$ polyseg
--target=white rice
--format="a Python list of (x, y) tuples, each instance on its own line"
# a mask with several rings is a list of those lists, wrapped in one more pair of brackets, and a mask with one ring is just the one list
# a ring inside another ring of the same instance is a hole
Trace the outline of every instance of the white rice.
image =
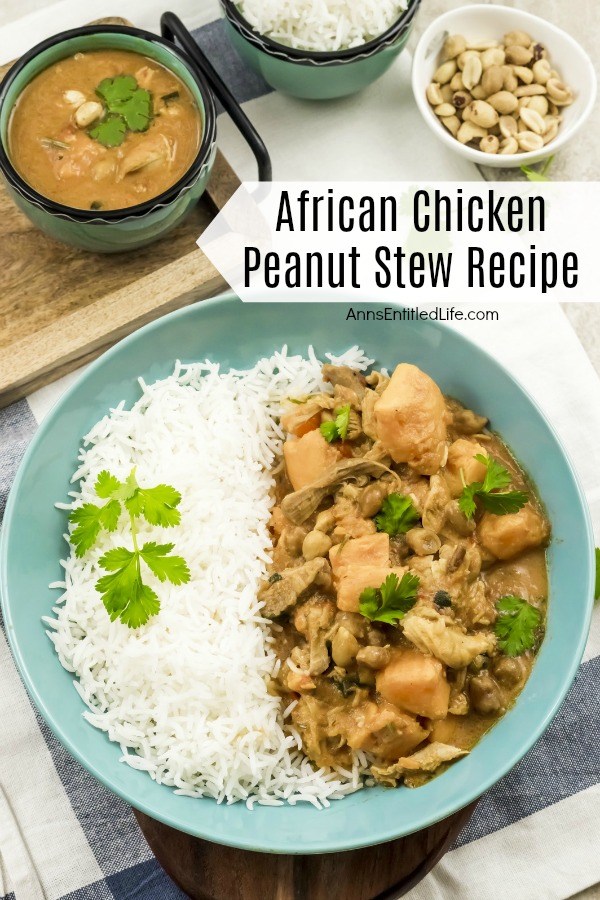
[[(141, 538), (172, 542), (191, 568), (190, 583), (178, 586), (147, 580), (160, 596), (161, 612), (137, 631), (109, 618), (94, 584), (102, 573), (97, 559), (110, 548), (131, 543), (125, 516), (114, 533), (102, 533), (95, 547), (81, 560), (71, 552), (64, 563), (65, 581), (52, 618), (45, 618), (62, 666), (79, 677), (74, 686), (89, 708), (83, 716), (121, 746), (123, 761), (189, 797), (208, 795), (220, 802), (275, 805), (305, 801), (320, 807), (361, 787), (367, 761), (363, 753), (356, 753), (351, 770), (315, 770), (301, 751), (300, 737), (289, 724), (293, 701), (283, 710), (280, 701), (267, 692), (267, 680), (278, 669), (267, 620), (262, 617), (256, 593), (269, 559), (270, 468), (281, 451), (282, 434), (278, 421), (284, 399), (327, 388), (321, 383), (320, 364), (310, 347), (306, 358), (288, 355), (285, 348), (249, 371), (223, 373), (211, 362), (177, 366), (173, 375), (148, 386), (141, 381), (142, 396), (130, 411), (121, 404), (99, 422), (86, 437), (73, 481), (78, 483), (68, 507), (98, 501), (93, 489), (98, 473), (105, 468), (122, 480), (134, 466), (141, 485), (171, 484), (182, 493), (180, 526), (162, 530), (140, 522)], [(371, 363), (356, 346), (338, 359), (358, 369)]]
[(294, 48), (315, 51), (335, 51), (359, 46), (378, 36), (391, 27), (407, 7), (407, 0), (240, 0), (238, 7), (242, 15), (255, 30), (278, 42)]

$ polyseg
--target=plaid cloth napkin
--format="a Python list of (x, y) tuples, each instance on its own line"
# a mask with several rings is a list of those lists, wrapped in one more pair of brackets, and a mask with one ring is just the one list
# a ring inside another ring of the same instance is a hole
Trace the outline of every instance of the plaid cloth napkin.
[[(596, 614), (584, 660), (575, 683), (555, 722), (523, 761), (485, 796), (451, 852), (410, 895), (410, 900), (562, 900), (600, 880), (597, 837), (600, 827), (600, 614)], [(129, 807), (101, 786), (66, 753), (31, 706), (12, 661), (4, 633), (0, 631), (0, 900), (174, 900), (184, 897), (153, 859)], [(196, 30), (196, 36), (246, 107), (272, 152), (276, 175), (281, 178), (378, 178), (478, 180), (478, 171), (431, 141), (410, 99), (407, 77), (410, 61), (404, 54), (386, 77), (358, 97), (320, 105), (282, 98), (244, 68), (228, 44), (213, 0), (182, 0), (172, 6)], [(521, 380), (548, 414), (575, 461), (591, 506), (596, 532), (600, 536), (600, 490), (595, 469), (596, 450), (600, 436), (600, 381), (559, 306), (503, 305), (497, 324), (468, 323), (460, 329), (493, 353)], [(69, 377), (0, 412), (0, 516), (21, 456), (44, 415), (74, 376)], [(106, 14), (105, 0), (64, 0), (0, 31), (2, 54), (7, 60), (54, 31)], [(219, 143), (239, 174), (254, 178), (253, 161), (227, 119), (219, 118)], [(119, 11), (140, 26), (156, 29), (161, 7), (156, 0), (121, 0)]]

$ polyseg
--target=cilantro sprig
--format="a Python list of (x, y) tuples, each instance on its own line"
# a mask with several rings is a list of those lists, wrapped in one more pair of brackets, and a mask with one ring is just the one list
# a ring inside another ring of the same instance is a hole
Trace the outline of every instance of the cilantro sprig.
[(360, 613), (371, 621), (378, 621), (393, 625), (403, 618), (406, 613), (414, 606), (420, 581), (419, 577), (410, 573), (405, 573), (400, 580), (396, 573), (390, 573), (379, 588), (368, 587), (360, 593), (359, 604)]
[(486, 466), (486, 472), (483, 482), (475, 482), (464, 486), (459, 499), (459, 507), (467, 519), (471, 519), (476, 511), (476, 500), (479, 500), (486, 510), (497, 515), (503, 515), (517, 512), (528, 502), (528, 494), (522, 491), (502, 491), (510, 484), (511, 478), (510, 473), (492, 457), (476, 454), (474, 458)]
[(334, 420), (323, 422), (320, 426), (320, 431), (324, 438), (330, 443), (336, 440), (346, 440), (349, 425), (351, 405), (347, 404), (334, 410)]
[(383, 502), (380, 513), (374, 519), (378, 531), (394, 536), (408, 532), (420, 519), (420, 515), (409, 496), (395, 492), (388, 495)]
[(116, 147), (123, 143), (128, 131), (141, 132), (148, 129), (152, 116), (152, 97), (149, 91), (139, 86), (136, 79), (132, 75), (123, 74), (103, 79), (96, 88), (96, 94), (103, 101), (105, 112), (103, 119), (89, 130), (89, 135), (100, 143), (107, 147)]
[(72, 511), (69, 520), (75, 527), (69, 537), (77, 557), (81, 558), (94, 546), (101, 531), (114, 532), (123, 513), (129, 514), (132, 542), (132, 550), (122, 546), (107, 551), (97, 562), (108, 574), (100, 577), (95, 586), (112, 621), (119, 618), (121, 622), (131, 628), (138, 628), (161, 609), (158, 594), (142, 580), (142, 563), (162, 582), (168, 581), (176, 585), (189, 582), (190, 574), (186, 561), (180, 556), (172, 554), (174, 543), (159, 544), (151, 540), (139, 546), (136, 519), (142, 517), (152, 526), (171, 527), (180, 523), (181, 515), (177, 508), (182, 496), (171, 486), (162, 484), (149, 488), (139, 486), (134, 468), (123, 482), (104, 469), (95, 482), (95, 492), (99, 499), (108, 501), (103, 505), (86, 503)]
[(498, 641), (498, 647), (505, 655), (513, 657), (518, 656), (535, 646), (540, 635), (542, 616), (540, 610), (522, 598), (510, 594), (499, 599), (496, 604), (498, 614), (495, 625), (495, 631)]

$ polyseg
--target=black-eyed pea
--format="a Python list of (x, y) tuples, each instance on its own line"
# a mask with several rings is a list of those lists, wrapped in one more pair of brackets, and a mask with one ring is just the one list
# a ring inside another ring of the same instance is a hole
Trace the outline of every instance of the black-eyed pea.
[(469, 121), (464, 121), (461, 125), (456, 135), (456, 136), (460, 143), (466, 144), (476, 139), (485, 137), (487, 133), (485, 129)]
[(559, 79), (551, 78), (546, 82), (545, 87), (550, 98), (557, 107), (569, 105), (572, 103), (574, 98), (572, 90)]
[(518, 131), (518, 127), (517, 120), (511, 115), (500, 116), (499, 127), (501, 133), (504, 138), (514, 137)]
[(444, 117), (440, 118), (440, 121), (453, 136), (456, 137), (460, 127), (461, 127), (461, 122), (457, 115), (451, 115), (453, 116)]
[(459, 71), (463, 71), (465, 66), (467, 62), (470, 58), (478, 58), (481, 56), (477, 51), (468, 49), (459, 55), (457, 59), (457, 63)]
[(457, 70), (457, 64), (455, 60), (448, 60), (438, 67), (434, 75), (432, 80), (440, 85), (444, 85), (450, 82)]
[(464, 89), (464, 86), (462, 78), (462, 72), (458, 71), (453, 77), (449, 84), (453, 91), (459, 91)]
[(447, 103), (445, 102), (434, 108), (435, 114), (441, 118), (446, 118), (455, 115), (455, 108), (452, 103)]
[(530, 84), (533, 82), (534, 78), (532, 70), (526, 66), (513, 65), (513, 72), (519, 81), (523, 84)]
[(497, 136), (489, 134), (487, 136), (482, 138), (479, 144), (479, 148), (484, 152), (490, 154), (495, 154), (499, 152), (500, 142)]
[(538, 95), (528, 98), (522, 98), (521, 102), (526, 99), (528, 108), (536, 111), (543, 117), (548, 114), (548, 101), (545, 95)]
[(514, 93), (517, 98), (528, 97), (546, 94), (546, 86), (533, 83), (535, 84), (524, 85), (520, 86)]
[(452, 99), (452, 103), (456, 110), (463, 110), (471, 103), (473, 98), (468, 92), (464, 91), (458, 91), (454, 93)]
[(517, 136), (517, 140), (520, 151), (527, 152), (537, 151), (543, 148), (544, 142), (541, 135), (531, 131), (522, 131)]
[(527, 127), (531, 131), (539, 135), (543, 134), (545, 129), (544, 120), (541, 115), (529, 107), (525, 107), (520, 110), (520, 116), (521, 120)]
[(516, 137), (511, 136), (506, 138), (501, 142), (500, 147), (498, 153), (501, 155), (513, 155), (519, 151), (519, 146)]
[(440, 120), (449, 132), (455, 137), (456, 137), (460, 127), (461, 127), (461, 122), (457, 115), (452, 115), (452, 116), (440, 118)]
[(500, 47), (494, 47), (481, 52), (481, 58), (482, 66), (484, 71), (493, 66), (502, 66), (505, 62), (505, 51)]
[(442, 49), (441, 57), (443, 61), (451, 60), (456, 58), (467, 49), (467, 42), (464, 36), (460, 35), (449, 35), (444, 42)]
[(483, 100), (474, 100), (467, 108), (464, 113), (464, 117), (472, 123), (486, 129), (490, 128), (499, 123), (499, 117), (498, 113), (490, 104)]
[(525, 46), (513, 44), (507, 46), (505, 51), (506, 57), (506, 63), (519, 66), (526, 66), (530, 64), (533, 58), (533, 52)]
[(551, 76), (551, 66), (547, 59), (542, 58), (533, 63), (532, 67), (533, 79), (536, 83), (542, 84), (546, 84)]
[(439, 106), (443, 101), (443, 97), (441, 91), (440, 85), (435, 82), (431, 82), (428, 86), (426, 90), (426, 94), (428, 102), (433, 106)]
[(442, 102), (446, 103), (451, 102), (452, 97), (454, 93), (449, 83), (441, 87)]
[(517, 98), (510, 92), (505, 90), (502, 90), (487, 97), (487, 101), (500, 115), (505, 116), (509, 115), (517, 109), (519, 102)]
[(513, 92), (518, 88), (518, 80), (515, 74), (514, 75), (513, 67), (509, 65), (503, 65), (502, 68), (504, 78), (503, 83), (504, 89)]
[(519, 46), (527, 48), (532, 44), (532, 37), (527, 33), (520, 30), (514, 30), (504, 35), (504, 44), (508, 46), (514, 45), (515, 46)]
[(480, 83), (483, 71), (481, 60), (478, 54), (471, 57), (467, 60), (462, 72), (463, 83), (466, 90), (471, 91)]
[(494, 94), (502, 90), (504, 82), (504, 75), (500, 65), (493, 65), (483, 71), (481, 82), (481, 85), (487, 96)]
[(471, 92), (474, 99), (480, 100), (484, 100), (487, 96), (486, 92), (480, 84), (474, 87)]

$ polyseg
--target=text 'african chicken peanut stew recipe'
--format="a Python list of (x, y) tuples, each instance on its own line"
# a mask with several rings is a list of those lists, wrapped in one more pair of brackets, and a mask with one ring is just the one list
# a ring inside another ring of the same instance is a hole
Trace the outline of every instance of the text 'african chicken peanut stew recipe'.
[(247, 371), (223, 372), (211, 362), (179, 366), (171, 377), (142, 387), (142, 398), (129, 410), (119, 405), (85, 438), (70, 504), (70, 553), (49, 633), (64, 666), (76, 673), (88, 720), (122, 745), (124, 760), (184, 794), (246, 804), (308, 801), (319, 807), (367, 784), (419, 786), (468, 753), (484, 733), (508, 711), (525, 684), (543, 635), (548, 590), (545, 550), (551, 531), (533, 486), (480, 410), (474, 412), (447, 396), (421, 368), (401, 362), (389, 376), (356, 348), (323, 364), (310, 348), (306, 357), (288, 355), (286, 348)]

